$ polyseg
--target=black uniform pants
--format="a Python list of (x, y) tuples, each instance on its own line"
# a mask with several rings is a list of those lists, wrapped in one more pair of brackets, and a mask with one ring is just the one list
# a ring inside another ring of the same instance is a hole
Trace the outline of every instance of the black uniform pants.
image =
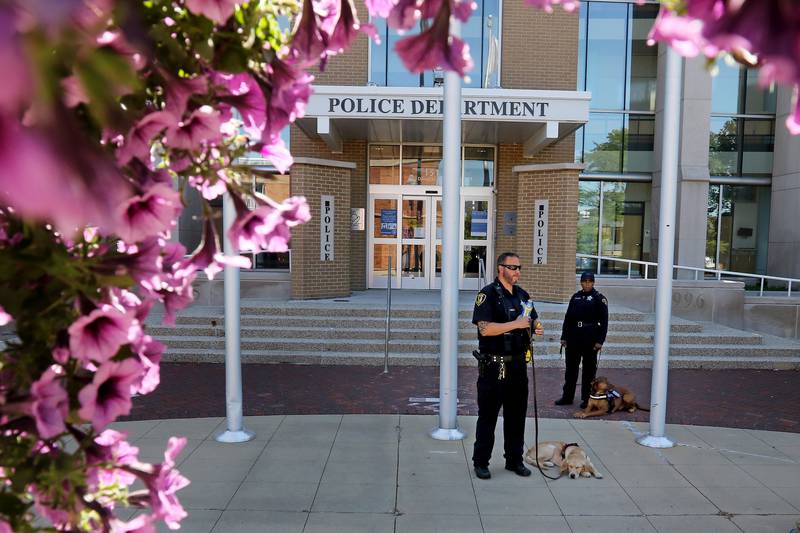
[(579, 343), (567, 341), (565, 360), (566, 359), (565, 381), (563, 389), (563, 398), (571, 402), (574, 398), (579, 369), (582, 363), (581, 401), (588, 401), (591, 391), (591, 382), (595, 378), (597, 369), (598, 351), (594, 349), (594, 341), (589, 344), (585, 343)]
[(478, 416), (473, 457), (473, 465), (485, 467), (489, 465), (495, 438), (495, 429), (500, 408), (503, 408), (504, 457), (507, 465), (521, 464), (524, 444), (524, 431), (528, 400), (528, 386), (527, 367), (523, 360), (506, 363), (506, 378), (498, 379), (499, 363), (487, 364), (477, 382), (478, 396)]

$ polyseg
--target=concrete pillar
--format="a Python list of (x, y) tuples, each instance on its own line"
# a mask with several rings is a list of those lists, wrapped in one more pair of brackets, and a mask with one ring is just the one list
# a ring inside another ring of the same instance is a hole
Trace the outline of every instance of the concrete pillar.
[[(681, 132), (679, 152), (677, 207), (674, 262), (679, 265), (705, 267), (706, 225), (709, 180), (708, 157), (711, 103), (711, 75), (706, 71), (702, 57), (684, 61), (683, 68), (682, 92), (680, 100), (680, 122)], [(661, 140), (664, 134), (663, 127), (664, 88), (666, 63), (664, 45), (659, 45), (657, 100), (656, 104), (655, 169), (653, 174), (652, 195), (653, 216), (651, 220), (652, 251), (658, 250), (659, 206), (661, 174)]]
[(792, 89), (779, 85), (777, 96), (776, 119), (776, 129), (771, 197), (767, 274), (771, 275), (796, 278), (800, 277), (800, 226), (797, 222), (797, 211), (800, 204), (800, 136), (792, 136), (785, 127), (785, 120), (792, 111)]

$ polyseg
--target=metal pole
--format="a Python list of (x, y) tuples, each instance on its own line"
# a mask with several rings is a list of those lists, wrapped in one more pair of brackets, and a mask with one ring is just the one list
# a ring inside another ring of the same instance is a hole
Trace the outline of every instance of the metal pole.
[(681, 80), (682, 58), (671, 48), (667, 47), (664, 116), (662, 147), (658, 264), (656, 296), (655, 339), (651, 391), (650, 433), (637, 439), (640, 445), (656, 448), (668, 448), (674, 446), (674, 442), (665, 436), (665, 427), (667, 392), (669, 347), (671, 327), (672, 283), (674, 252), (678, 158), (679, 141)]
[(392, 277), (392, 256), (388, 256), (387, 283), (387, 307), (386, 314), (385, 337), (385, 349), (384, 368), (383, 373), (387, 374), (389, 371), (388, 367), (389, 353), (390, 325), (391, 305)]
[[(238, 267), (227, 265), (224, 268), (224, 305), (225, 349), (226, 393), (226, 414), (227, 430), (216, 436), (217, 442), (230, 443), (240, 443), (254, 439), (254, 434), (243, 427), (243, 410), (240, 347), (240, 275)], [(227, 257), (237, 253), (228, 236), (228, 231), (236, 216), (235, 208), (230, 194), (226, 193), (223, 200), (224, 253)]]
[[(431, 431), (432, 438), (439, 440), (462, 440), (466, 435), (457, 425), (458, 352), (458, 298), (459, 271), (460, 201), (461, 152), (461, 79), (456, 72), (446, 71), (443, 92), (444, 108), (443, 121), (444, 167), (442, 207), (443, 211), (442, 268), (441, 309), (440, 373), (439, 426)], [(460, 35), (460, 23), (451, 18), (451, 33), (456, 36)]]

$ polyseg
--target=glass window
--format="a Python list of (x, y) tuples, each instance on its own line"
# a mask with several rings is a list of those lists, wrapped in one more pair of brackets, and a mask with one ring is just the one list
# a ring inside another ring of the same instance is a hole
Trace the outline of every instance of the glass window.
[[(594, 181), (580, 181), (579, 186), (579, 192), (577, 238), (577, 253), (598, 255), (598, 240), (600, 193), (600, 182)], [(578, 258), (576, 268), (578, 272), (585, 270), (596, 270), (596, 259)]]
[(402, 175), (401, 184), (406, 185), (424, 185), (435, 186), (441, 184), (441, 175), (443, 171), (442, 150), (442, 146), (428, 146), (404, 145), (402, 156), (403, 161), (402, 168)]
[(396, 238), (398, 234), (397, 200), (391, 199), (375, 199), (374, 202), (373, 238)]
[(775, 123), (773, 119), (742, 119), (742, 161), (739, 175), (764, 175), (769, 176), (772, 172), (775, 130)]
[(369, 184), (378, 184), (397, 185), (399, 182), (400, 170), (400, 147), (397, 145), (370, 145), (369, 152)]
[(657, 76), (657, 60), (658, 46), (647, 46), (647, 39), (659, 9), (659, 5), (652, 5), (633, 6), (630, 27), (630, 41), (628, 53), (629, 69), (626, 109), (644, 111), (655, 111)]
[[(486, 265), (487, 250), (486, 246), (477, 246), (470, 245), (464, 246), (463, 255), (463, 278), (478, 278), (480, 270), (479, 264), (482, 259), (484, 266)], [(489, 277), (487, 273), (486, 275), (487, 279)]]
[(615, 110), (624, 108), (625, 72), (625, 63), (627, 43), (628, 4), (622, 3), (589, 2), (588, 7), (586, 81), (587, 88), (592, 94), (592, 108)]
[(463, 185), (466, 187), (492, 187), (494, 174), (494, 147), (464, 147), (464, 159), (463, 163), (464, 179)]
[(601, 113), (590, 113), (589, 121), (584, 127), (584, 154), (585, 170), (589, 172), (620, 172), (622, 167), (623, 114)]
[(722, 113), (735, 114), (740, 112), (739, 103), (739, 98), (740, 88), (744, 79), (744, 70), (739, 68), (738, 64), (734, 66), (730, 65), (724, 60), (717, 61), (717, 73), (712, 79), (712, 113)]
[(751, 69), (747, 71), (745, 103), (744, 114), (774, 114), (776, 111), (776, 96), (777, 94), (775, 85), (773, 84), (766, 88), (762, 88), (758, 82), (758, 74), (756, 70)]
[(625, 115), (625, 136), (623, 158), (623, 172), (635, 173), (640, 172), (647, 173), (652, 172), (654, 165), (654, 145), (655, 123), (654, 115)]
[(766, 272), (769, 223), (770, 200), (771, 188), (745, 185), (710, 185), (709, 191), (706, 256), (706, 267), (748, 273), (762, 273)]
[(730, 117), (711, 117), (710, 122), (711, 129), (709, 145), (709, 171), (712, 176), (729, 176), (737, 174), (738, 164), (738, 130), (737, 119)]
[[(499, 16), (499, 0), (478, 0), (476, 9), (466, 24), (462, 25), (461, 33), (470, 50), (475, 66), (463, 81), (463, 87), (498, 87), (499, 59), (499, 38), (501, 27)], [(415, 74), (407, 72), (395, 50), (396, 42), (410, 34), (424, 31), (429, 21), (421, 20), (418, 27), (401, 35), (396, 30), (387, 26), (385, 19), (376, 18), (372, 21), (381, 40), (380, 45), (370, 41), (370, 83), (381, 86), (433, 86), (434, 77), (432, 71)]]
[[(601, 255), (642, 261), (644, 249), (644, 233), (646, 209), (650, 202), (650, 191), (651, 187), (649, 183), (618, 182), (603, 182), (601, 238)], [(603, 261), (600, 272), (627, 275), (628, 267), (627, 263), (610, 261)], [(632, 265), (631, 272), (638, 275), (641, 269), (639, 265)]]
[(469, 200), (464, 202), (464, 230), (463, 232), (465, 240), (486, 240), (488, 233), (488, 201), (471, 201)]

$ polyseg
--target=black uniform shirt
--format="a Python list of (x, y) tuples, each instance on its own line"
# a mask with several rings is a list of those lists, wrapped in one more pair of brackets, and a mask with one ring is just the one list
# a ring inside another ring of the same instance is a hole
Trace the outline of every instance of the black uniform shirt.
[[(472, 322), (476, 325), (482, 321), (498, 323), (511, 322), (523, 314), (523, 303), (529, 299), (528, 293), (517, 285), (513, 286), (513, 292), (507, 291), (500, 281), (496, 278), (494, 282), (481, 289), (477, 296), (474, 307)], [(482, 336), (478, 331), (479, 348), (482, 353), (497, 355), (520, 355), (527, 347), (527, 329), (518, 329), (506, 334), (491, 336)], [(531, 318), (535, 320), (538, 316), (534, 308), (531, 313)], [(502, 300), (498, 292), (498, 286), (503, 295)], [(512, 336), (517, 338), (510, 339), (506, 336)]]
[(561, 340), (591, 344), (598, 343), (603, 344), (606, 338), (608, 323), (608, 303), (606, 298), (593, 288), (591, 292), (578, 291), (572, 296), (563, 323)]

